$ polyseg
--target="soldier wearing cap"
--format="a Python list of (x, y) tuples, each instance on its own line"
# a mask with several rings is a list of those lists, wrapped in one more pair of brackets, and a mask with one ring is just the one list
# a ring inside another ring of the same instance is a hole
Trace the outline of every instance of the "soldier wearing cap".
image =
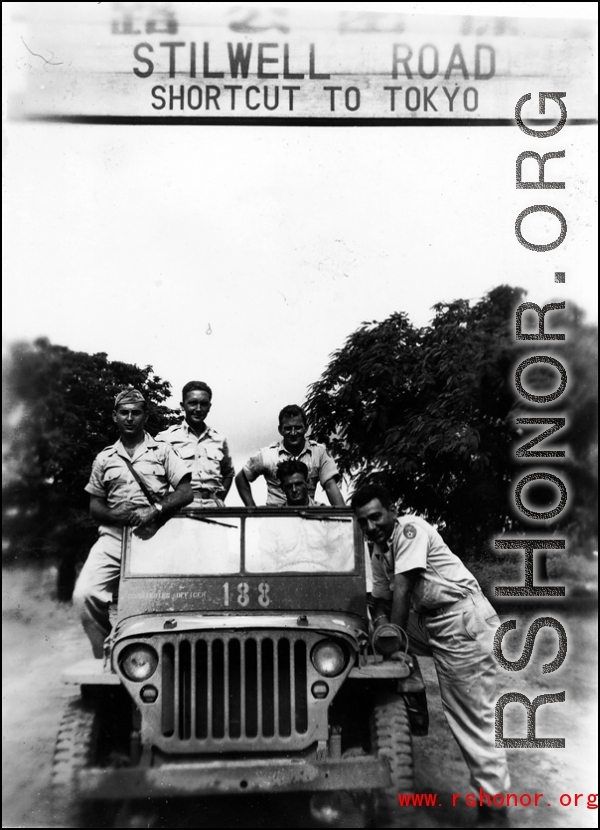
[(226, 438), (204, 422), (212, 405), (212, 389), (202, 381), (190, 381), (183, 386), (181, 406), (184, 416), (182, 423), (171, 427), (158, 434), (156, 438), (166, 441), (171, 444), (188, 464), (192, 472), (192, 486), (195, 504), (201, 505), (206, 502), (222, 507), (231, 486), (235, 472), (230, 455)]
[(339, 476), (338, 469), (334, 460), (329, 454), (325, 446), (305, 437), (308, 427), (306, 415), (303, 409), (296, 405), (288, 405), (279, 412), (279, 430), (282, 440), (260, 450), (251, 457), (236, 477), (236, 485), (241, 498), (246, 506), (255, 506), (250, 484), (263, 474), (267, 484), (267, 505), (274, 506), (286, 504), (286, 497), (277, 476), (278, 465), (285, 460), (295, 459), (303, 462), (308, 467), (308, 492), (310, 497), (314, 499), (317, 483), (321, 483), (330, 503), (335, 506), (344, 506), (345, 503), (338, 486)]
[[(432, 656), (438, 677), (445, 716), (470, 770), (472, 786), (490, 795), (508, 792), (510, 782), (505, 751), (495, 746), (495, 686), (496, 665), (492, 650), (499, 619), (475, 578), (458, 557), (450, 550), (434, 527), (419, 517), (410, 515), (398, 516), (390, 494), (383, 486), (371, 485), (356, 490), (351, 503), (359, 524), (373, 545), (372, 568), (375, 629), (391, 623), (402, 628), (408, 634), (408, 650), (414, 654)], [(485, 800), (480, 809), (479, 826), (509, 826), (506, 808), (495, 807)]]
[[(80, 610), (83, 626), (92, 644), (95, 658), (102, 658), (104, 641), (110, 632), (108, 608), (118, 583), (120, 570), (122, 527), (132, 526), (138, 535), (148, 538), (156, 532), (158, 517), (165, 518), (192, 501), (191, 475), (186, 464), (166, 442), (152, 438), (144, 429), (147, 417), (147, 402), (137, 389), (130, 388), (116, 395), (112, 416), (120, 435), (119, 440), (101, 451), (94, 461), (90, 479), (85, 489), (90, 495), (90, 516), (100, 523), (99, 538), (91, 550), (75, 586), (74, 601)], [(128, 466), (128, 461), (148, 490), (160, 503), (151, 504)]]

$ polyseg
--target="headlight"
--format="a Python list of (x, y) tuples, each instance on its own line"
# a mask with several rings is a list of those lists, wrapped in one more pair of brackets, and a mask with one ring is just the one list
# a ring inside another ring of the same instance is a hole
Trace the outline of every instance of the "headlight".
[(130, 680), (137, 682), (141, 682), (146, 680), (152, 676), (156, 670), (158, 665), (158, 656), (155, 650), (150, 646), (143, 644), (135, 644), (125, 648), (121, 654), (119, 659), (120, 667), (126, 677)]
[(328, 640), (323, 640), (315, 645), (311, 654), (311, 659), (314, 666), (319, 673), (326, 677), (333, 677), (339, 675), (345, 667), (347, 662), (347, 657), (344, 648), (336, 642)]

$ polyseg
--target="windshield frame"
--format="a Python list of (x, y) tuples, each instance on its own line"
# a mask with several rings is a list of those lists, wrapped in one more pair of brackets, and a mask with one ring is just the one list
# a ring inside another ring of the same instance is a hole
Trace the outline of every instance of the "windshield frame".
[[(238, 570), (217, 572), (208, 574), (197, 574), (169, 572), (165, 573), (131, 572), (131, 545), (133, 528), (124, 528), (122, 547), (122, 577), (128, 580), (147, 579), (203, 579), (241, 577), (256, 578), (262, 575), (281, 577), (293, 576), (310, 578), (328, 576), (357, 576), (361, 570), (358, 552), (362, 550), (363, 536), (351, 508), (315, 507), (262, 507), (253, 507), (195, 509), (185, 508), (173, 516), (169, 521), (179, 521), (183, 519), (227, 525), (228, 519), (238, 519), (240, 523), (239, 533), (240, 551), (240, 566)], [(311, 521), (340, 521), (353, 523), (354, 564), (352, 569), (341, 571), (315, 571), (295, 570), (276, 571), (270, 570), (248, 571), (246, 567), (246, 520), (254, 518), (277, 518), (287, 516), (298, 516)]]

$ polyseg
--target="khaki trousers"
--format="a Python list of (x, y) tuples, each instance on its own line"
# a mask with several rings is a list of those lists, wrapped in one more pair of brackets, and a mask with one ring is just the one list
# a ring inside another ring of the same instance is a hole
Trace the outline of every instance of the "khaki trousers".
[(492, 652), (494, 635), (501, 622), (489, 601), (480, 592), (432, 614), (410, 612), (408, 625), (409, 651), (417, 655), (432, 656), (437, 673), (444, 713), (471, 773), (471, 782), (476, 792), (480, 787), (488, 794), (506, 793), (511, 786), (505, 750), (495, 746), (495, 688), (496, 662)]
[(84, 630), (90, 640), (95, 658), (103, 658), (103, 644), (111, 629), (109, 621), (109, 605), (118, 586), (121, 563), (121, 537), (116, 535), (102, 534), (91, 549), (77, 581), (73, 596), (74, 605), (78, 608)]

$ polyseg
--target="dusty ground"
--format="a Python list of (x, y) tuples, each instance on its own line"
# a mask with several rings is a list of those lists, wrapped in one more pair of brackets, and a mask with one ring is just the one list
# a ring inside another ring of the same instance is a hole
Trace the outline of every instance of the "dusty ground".
[[(65, 665), (88, 655), (88, 647), (70, 608), (52, 601), (52, 573), (12, 570), (3, 573), (4, 632), (3, 691), (3, 827), (54, 827), (49, 800), (49, 776), (54, 743), (67, 690), (60, 685), (60, 673)], [(542, 601), (539, 609), (517, 607), (501, 609), (502, 619), (517, 619), (520, 633), (525, 631), (529, 622), (540, 616), (555, 616), (564, 626), (569, 637), (567, 659), (557, 672), (543, 675), (540, 665), (555, 658), (557, 637), (552, 631), (538, 637), (529, 667), (519, 673), (500, 671), (498, 693), (521, 691), (531, 699), (544, 693), (566, 691), (566, 703), (543, 706), (538, 712), (538, 737), (566, 737), (566, 749), (521, 749), (508, 752), (515, 794), (544, 793), (539, 806), (513, 810), (512, 827), (597, 827), (597, 811), (586, 807), (587, 795), (597, 791), (596, 762), (597, 731), (595, 719), (597, 633), (594, 608), (588, 597), (576, 602), (559, 601), (552, 607)], [(451, 793), (470, 793), (466, 767), (444, 721), (432, 661), (421, 659), (427, 685), (431, 719), (430, 736), (414, 740), (418, 791), (436, 793), (442, 806), (423, 811), (421, 825), (435, 827), (466, 827), (474, 825), (476, 810), (463, 805), (451, 808)], [(160, 805), (159, 827), (209, 827), (309, 826), (305, 806), (292, 797), (267, 800), (222, 800), (183, 805)], [(524, 717), (508, 708), (506, 735), (524, 736)], [(342, 826), (361, 826), (348, 799), (348, 812)], [(565, 803), (577, 793), (584, 794), (577, 807), (559, 805), (560, 796)], [(515, 650), (505, 655), (515, 660), (522, 650), (515, 644)], [(515, 637), (514, 644), (522, 642), (521, 633)]]

